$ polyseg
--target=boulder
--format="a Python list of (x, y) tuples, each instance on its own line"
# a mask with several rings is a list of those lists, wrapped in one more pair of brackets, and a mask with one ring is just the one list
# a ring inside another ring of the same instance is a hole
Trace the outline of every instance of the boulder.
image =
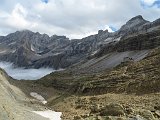
[(116, 103), (112, 103), (108, 105), (107, 105), (103, 108), (102, 109), (100, 112), (100, 115), (105, 116), (116, 116), (125, 115), (124, 109), (122, 105)]
[(98, 104), (94, 104), (93, 106), (92, 104), (90, 108), (91, 112), (92, 113), (98, 113), (100, 110), (100, 105)]
[(160, 110), (160, 105), (157, 105), (153, 107), (155, 108), (153, 109)]

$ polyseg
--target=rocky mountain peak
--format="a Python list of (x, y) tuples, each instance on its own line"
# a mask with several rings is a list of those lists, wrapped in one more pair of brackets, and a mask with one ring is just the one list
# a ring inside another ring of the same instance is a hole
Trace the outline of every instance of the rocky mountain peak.
[(109, 33), (108, 29), (104, 30), (100, 30), (99, 29), (98, 34)]
[(131, 27), (129, 28), (134, 27), (136, 26), (136, 27), (140, 25), (142, 25), (148, 22), (148, 21), (144, 19), (141, 15), (137, 15), (139, 16), (136, 16), (132, 18), (123, 26), (122, 25), (122, 29), (124, 27)]
[(35, 33), (29, 30), (19, 30), (21, 31), (16, 31), (15, 34), (32, 34)]
[(98, 33), (98, 34), (102, 34), (104, 31), (103, 30), (99, 30)]
[(127, 22), (126, 21), (126, 25), (125, 23), (121, 28), (120, 27), (119, 34), (125, 35), (124, 34), (126, 35), (131, 34), (137, 32), (138, 32), (138, 28), (147, 23), (149, 23), (149, 21), (145, 20), (141, 15), (137, 15), (139, 16), (136, 16), (132, 18)]
[(140, 20), (145, 21), (143, 17), (141, 15), (137, 15), (139, 16), (136, 16), (130, 19), (128, 22), (135, 22), (136, 20)]

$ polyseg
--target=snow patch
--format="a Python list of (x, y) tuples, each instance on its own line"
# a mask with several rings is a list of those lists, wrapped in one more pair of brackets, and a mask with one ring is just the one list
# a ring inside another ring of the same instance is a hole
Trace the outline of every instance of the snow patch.
[(35, 92), (31, 92), (30, 95), (44, 104), (48, 103), (47, 102), (41, 95)]
[(116, 42), (120, 41), (121, 37), (115, 39), (112, 41), (118, 41)]
[(0, 51), (0, 53), (5, 53), (6, 51), (5, 49), (4, 51)]
[(12, 52), (11, 50), (11, 53), (15, 53), (16, 51), (17, 50), (13, 50)]
[(31, 43), (31, 50), (34, 51), (35, 51), (33, 45)]
[(83, 42), (79, 42), (78, 45), (82, 43)]
[(110, 41), (114, 38), (106, 38), (108, 39), (104, 40), (106, 42)]
[(61, 54), (61, 52), (59, 53), (55, 53), (52, 55), (57, 55)]
[(117, 37), (119, 38), (106, 38), (108, 39), (104, 40), (105, 44), (107, 44), (115, 41), (116, 42), (120, 41), (121, 37)]
[(42, 116), (43, 117), (48, 118), (50, 120), (61, 120), (61, 117), (62, 113), (61, 112), (57, 112), (50, 110), (46, 110), (48, 111), (32, 111), (35, 113)]
[(90, 55), (95, 55), (98, 51), (97, 49), (96, 51), (95, 51)]
[(16, 43), (17, 42), (13, 42), (7, 45), (12, 45)]

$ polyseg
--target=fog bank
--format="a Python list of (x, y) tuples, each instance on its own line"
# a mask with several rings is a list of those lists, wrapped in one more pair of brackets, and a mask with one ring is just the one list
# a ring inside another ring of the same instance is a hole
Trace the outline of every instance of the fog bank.
[(23, 79), (24, 80), (35, 80), (40, 78), (48, 74), (50, 74), (50, 73), (55, 71), (55, 70), (51, 68), (47, 68), (33, 69), (16, 68), (14, 68), (12, 63), (6, 62), (0, 62), (0, 68), (4, 69), (7, 73), (8, 75), (15, 79), (19, 80)]

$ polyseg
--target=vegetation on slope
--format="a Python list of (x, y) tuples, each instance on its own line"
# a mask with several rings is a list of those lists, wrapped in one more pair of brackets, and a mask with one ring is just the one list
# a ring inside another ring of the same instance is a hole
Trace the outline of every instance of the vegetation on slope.
[(136, 94), (150, 93), (159, 92), (160, 90), (160, 75), (159, 77), (160, 71), (160, 62), (159, 64), (160, 56), (160, 48), (156, 48), (144, 59), (138, 62), (133, 62), (133, 61), (125, 63), (121, 63), (121, 64), (110, 71), (106, 71), (93, 75), (85, 75), (79, 74), (81, 75), (75, 75), (66, 71), (64, 71), (53, 73), (43, 78), (39, 81), (36, 81), (37, 83), (42, 84), (46, 86), (53, 87), (58, 89), (76, 93), (81, 94), (101, 94), (110, 92), (119, 93), (138, 93)]

